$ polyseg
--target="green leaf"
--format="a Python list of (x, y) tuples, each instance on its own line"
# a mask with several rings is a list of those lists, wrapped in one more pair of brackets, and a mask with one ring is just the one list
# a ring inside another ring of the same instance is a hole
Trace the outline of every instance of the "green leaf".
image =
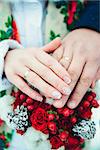
[(0, 30), (0, 38), (1, 40), (6, 39), (8, 39), (8, 36), (6, 32), (2, 30)]
[(62, 14), (66, 14), (67, 12), (66, 7), (63, 7), (60, 12)]
[(5, 25), (8, 29), (9, 25), (6, 21)]
[(50, 33), (50, 39), (51, 41), (58, 37), (60, 37), (60, 34), (58, 34), (56, 35), (54, 31), (51, 30)]
[(6, 94), (6, 90), (0, 92), (0, 97), (2, 97)]
[(55, 37), (55, 35), (54, 31), (51, 30), (50, 33), (51, 36)]
[(9, 15), (8, 17), (8, 23), (11, 27), (12, 23), (12, 19)]

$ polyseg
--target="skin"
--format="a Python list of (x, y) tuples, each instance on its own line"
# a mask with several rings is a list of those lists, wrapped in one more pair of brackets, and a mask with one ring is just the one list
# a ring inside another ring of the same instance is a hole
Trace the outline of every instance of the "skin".
[[(67, 103), (68, 107), (73, 109), (74, 108), (78, 106), (78, 105), (81, 101), (84, 95), (90, 86), (93, 88), (95, 85), (95, 81), (99, 79), (100, 79), (100, 34), (94, 31), (87, 29), (78, 29), (71, 32), (65, 37), (61, 46), (53, 53), (53, 57), (57, 59), (66, 69), (67, 70), (71, 77), (72, 82), (69, 84), (72, 91), (73, 91), (70, 95), (70, 99), (69, 96), (65, 96), (63, 95), (61, 100), (60, 101), (56, 100), (53, 104), (54, 106), (59, 108), (64, 106), (67, 101)], [(68, 56), (69, 60), (64, 59)]]
[[(23, 92), (25, 93), (30, 97), (36, 100), (42, 101), (42, 96), (37, 92), (30, 87), (28, 83), (29, 83), (39, 90), (44, 96), (49, 97), (55, 99), (59, 99), (63, 96), (61, 95), (69, 95), (71, 91), (68, 84), (69, 83), (71, 82), (70, 77), (66, 70), (58, 61), (48, 54), (45, 52), (51, 52), (58, 48), (61, 44), (61, 42), (59, 38), (55, 39), (55, 40), (41, 48), (31, 48), (15, 49), (11, 51), (8, 51), (8, 52), (5, 58), (5, 65), (4, 69), (6, 76), (10, 82), (14, 84), (16, 86)], [(26, 79), (24, 75), (29, 69), (29, 71), (27, 75), (27, 81), (26, 83), (24, 79)]]

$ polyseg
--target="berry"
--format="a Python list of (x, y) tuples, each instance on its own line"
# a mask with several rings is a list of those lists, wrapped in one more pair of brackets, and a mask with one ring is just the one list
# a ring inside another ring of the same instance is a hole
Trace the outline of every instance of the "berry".
[(5, 142), (6, 138), (4, 135), (0, 135), (0, 139), (4, 140)]
[(48, 114), (48, 121), (54, 120), (55, 116), (54, 114)]
[(62, 113), (63, 113), (64, 116), (67, 117), (70, 115), (70, 110), (67, 108), (65, 108)]
[(49, 122), (48, 125), (49, 130), (54, 131), (56, 131), (56, 124), (53, 122)]
[(20, 96), (20, 100), (23, 101), (25, 100), (26, 96), (27, 95), (21, 94)]
[(90, 106), (90, 102), (86, 100), (86, 101), (83, 102), (83, 107), (86, 108)]
[(61, 132), (59, 136), (62, 141), (66, 141), (68, 137), (69, 133), (68, 135), (68, 132), (64, 131), (62, 132)]
[(87, 98), (87, 99), (90, 103), (93, 99), (93, 96), (91, 95), (90, 94)]
[(91, 94), (93, 97), (94, 99), (96, 97), (96, 93), (94, 92), (91, 93)]
[(93, 99), (91, 103), (92, 105), (92, 106), (96, 108), (100, 106), (99, 105), (98, 103), (94, 98), (94, 101)]
[(28, 110), (31, 111), (34, 109), (34, 105), (31, 105), (27, 106)]
[(24, 101), (23, 106), (25, 106), (26, 108), (27, 104), (26, 101), (25, 103)]
[(84, 109), (81, 105), (78, 109), (79, 112), (83, 112)]
[(14, 96), (17, 98), (18, 98), (20, 94), (19, 90), (18, 92), (16, 92)]
[(30, 104), (34, 103), (33, 102), (32, 98), (28, 97), (26, 101), (26, 103)]
[(77, 122), (77, 118), (76, 117), (72, 117), (70, 120), (72, 124), (75, 124)]

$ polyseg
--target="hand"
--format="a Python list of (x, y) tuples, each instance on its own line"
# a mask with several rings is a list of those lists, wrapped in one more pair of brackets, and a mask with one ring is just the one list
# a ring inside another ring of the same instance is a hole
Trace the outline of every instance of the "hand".
[(93, 82), (94, 81), (99, 78), (100, 80), (100, 34), (94, 31), (87, 29), (78, 29), (69, 33), (63, 41), (62, 46), (55, 51), (53, 55), (66, 69), (70, 75), (72, 80), (71, 84), (70, 82), (70, 87), (73, 92), (72, 93), (69, 98), (69, 96), (63, 96), (61, 101), (56, 100), (54, 103), (55, 108), (56, 107), (60, 107), (64, 106), (67, 101), (68, 100), (68, 101), (67, 105), (71, 108), (75, 108), (79, 104), (83, 97), (86, 92)]
[(100, 68), (97, 73), (95, 78), (92, 83), (91, 86), (92, 89), (95, 88), (96, 84), (96, 81), (100, 80)]
[[(16, 49), (8, 52), (5, 59), (5, 73), (8, 80), (16, 86), (23, 92), (25, 93), (33, 99), (42, 101), (42, 96), (31, 88), (25, 81), (24, 79), (28, 80), (26, 81), (41, 91), (44, 95), (44, 96), (49, 97), (56, 99), (60, 99), (63, 93), (64, 94), (66, 95), (70, 93), (70, 90), (68, 84), (67, 86), (67, 81), (68, 83), (70, 77), (64, 67), (62, 67), (60, 63), (51, 56), (44, 51), (48, 51), (50, 52), (52, 51), (61, 45), (61, 41), (59, 39), (55, 39), (55, 40), (48, 44), (42, 48), (36, 48)], [(25, 73), (27, 72), (27, 78), (25, 77)]]

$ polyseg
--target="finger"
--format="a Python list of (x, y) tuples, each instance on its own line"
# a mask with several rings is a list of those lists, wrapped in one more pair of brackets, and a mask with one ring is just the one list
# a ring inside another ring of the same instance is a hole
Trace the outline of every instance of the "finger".
[(94, 80), (91, 85), (90, 87), (93, 89), (94, 89), (96, 84), (96, 80)]
[(51, 70), (59, 77), (62, 79), (68, 84), (71, 82), (71, 77), (70, 76), (64, 67), (62, 67), (62, 65), (56, 60), (51, 56), (43, 51), (40, 51), (40, 52), (36, 54), (36, 58), (43, 64), (49, 68)]
[(94, 66), (94, 64), (87, 63), (85, 66), (85, 67), (79, 80), (76, 87), (75, 88), (75, 89), (69, 101), (68, 102), (68, 106), (73, 109), (73, 108), (77, 107), (80, 102), (85, 94), (89, 88), (97, 72), (98, 66)]
[(92, 90), (94, 87), (95, 89), (96, 83), (96, 81), (100, 79), (100, 68), (99, 68), (93, 81), (91, 85)]
[[(23, 67), (23, 69), (20, 69), (17, 71), (20, 76), (24, 78), (26, 78), (27, 82), (29, 83), (37, 89), (42, 93), (43, 93), (44, 96), (53, 98), (54, 99), (60, 99), (61, 97), (61, 96), (60, 92), (48, 84), (40, 77), (34, 72), (30, 70), (26, 67)], [(28, 73), (26, 77), (24, 77), (24, 73), (27, 72), (28, 69)]]
[[(74, 55), (73, 58), (73, 59), (69, 67), (68, 72), (70, 73), (71, 77), (71, 83), (69, 85), (72, 92), (80, 76), (85, 62), (83, 58), (79, 58), (78, 56)], [(70, 95), (66, 96), (66, 102), (65, 100), (63, 104), (65, 105)], [(56, 102), (55, 100), (54, 103), (55, 107), (57, 103)], [(58, 106), (59, 104), (61, 102), (58, 102)], [(63, 107), (63, 105), (60, 106)], [(76, 58), (78, 57), (79, 59)]]
[(32, 71), (33, 69), (33, 72), (37, 73), (37, 74), (48, 83), (45, 84), (49, 84), (53, 86), (51, 87), (55, 87), (55, 91), (57, 88), (58, 92), (59, 90), (62, 94), (69, 95), (71, 91), (70, 90), (69, 86), (62, 80), (51, 70), (42, 64), (37, 60), (34, 58), (32, 59), (34, 60), (28, 60), (27, 65), (27, 67), (31, 69)]
[(61, 44), (61, 39), (58, 37), (43, 47), (42, 48), (44, 51), (49, 53), (55, 51)]
[(60, 63), (63, 65), (61, 66), (65, 66), (63, 67), (67, 70), (72, 60), (73, 54), (72, 56), (72, 52), (69, 48), (65, 48), (64, 51), (64, 53), (62, 59), (61, 58)]
[(59, 62), (61, 59), (63, 55), (63, 52), (64, 50), (62, 45), (56, 49), (53, 53), (52, 56)]
[(53, 101), (53, 106), (57, 108), (61, 108), (65, 105), (67, 96), (63, 95), (61, 99), (59, 100), (57, 100)]
[(15, 75), (13, 81), (13, 83), (17, 88), (18, 86), (18, 90), (19, 89), (24, 93), (33, 99), (40, 101), (44, 100), (43, 99), (41, 95), (37, 92), (30, 88), (26, 82), (20, 77), (17, 75)]

